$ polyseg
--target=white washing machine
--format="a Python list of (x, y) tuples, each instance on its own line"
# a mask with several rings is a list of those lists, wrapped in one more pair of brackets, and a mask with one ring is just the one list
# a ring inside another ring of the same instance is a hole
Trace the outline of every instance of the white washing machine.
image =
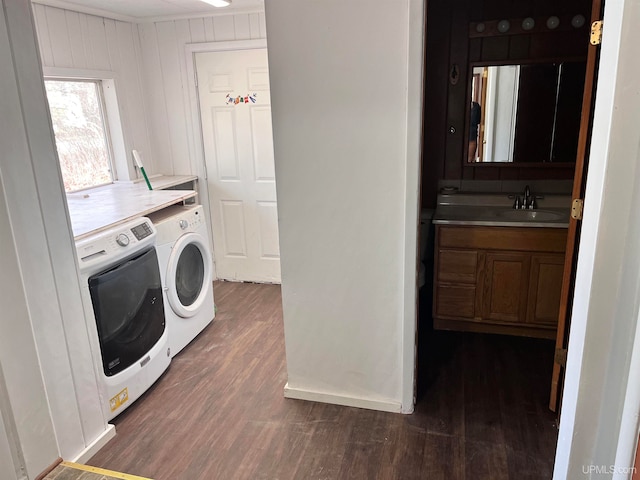
[(82, 291), (82, 299), (104, 414), (109, 421), (129, 406), (153, 384), (169, 366), (171, 359), (168, 347), (168, 330), (166, 326), (162, 287), (157, 253), (155, 248), (156, 236), (155, 228), (148, 218), (141, 217), (77, 242), (76, 247)]
[(167, 327), (169, 335), (168, 340), (172, 358), (186, 347), (214, 318), (213, 277), (213, 264), (207, 225), (204, 216), (204, 211), (202, 205), (177, 205), (149, 215), (158, 233), (157, 247), (163, 287), (165, 296)]

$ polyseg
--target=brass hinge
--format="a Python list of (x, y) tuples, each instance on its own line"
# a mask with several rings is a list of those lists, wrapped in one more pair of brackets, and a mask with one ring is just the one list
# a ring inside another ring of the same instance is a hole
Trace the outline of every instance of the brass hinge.
[(602, 40), (603, 20), (593, 22), (591, 27), (590, 42), (593, 45), (600, 45)]
[(584, 201), (578, 198), (573, 200), (572, 204), (571, 213), (571, 218), (578, 220), (582, 220), (583, 208)]
[(556, 349), (555, 352), (554, 360), (555, 362), (563, 367), (566, 367), (567, 355), (567, 349)]

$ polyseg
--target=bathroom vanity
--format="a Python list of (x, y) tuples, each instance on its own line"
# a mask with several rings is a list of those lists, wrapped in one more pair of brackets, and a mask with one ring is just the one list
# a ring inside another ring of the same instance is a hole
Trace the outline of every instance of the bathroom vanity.
[(434, 216), (435, 232), (434, 298), (433, 309), (434, 329), (495, 333), (555, 339), (560, 300), (569, 214), (568, 197), (546, 198), (538, 201), (545, 206), (533, 210), (513, 210), (507, 195), (440, 195), (438, 207)]

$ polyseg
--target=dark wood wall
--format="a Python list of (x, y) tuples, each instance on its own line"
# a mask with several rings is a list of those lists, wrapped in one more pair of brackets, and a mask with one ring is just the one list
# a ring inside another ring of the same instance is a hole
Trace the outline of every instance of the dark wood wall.
[[(525, 165), (517, 163), (498, 166), (466, 163), (463, 159), (466, 155), (465, 140), (468, 136), (465, 125), (469, 102), (469, 63), (475, 62), (512, 63), (585, 59), (589, 37), (590, 0), (428, 0), (427, 5), (427, 17), (424, 110), (424, 139), (422, 181), (422, 206), (428, 208), (435, 206), (438, 180), (514, 180), (573, 179), (574, 164)], [(499, 34), (496, 29), (497, 22), (503, 19), (511, 20), (510, 34)], [(520, 27), (522, 19), (530, 16), (536, 20), (535, 29), (525, 33)], [(570, 26), (571, 17), (581, 13), (586, 19), (584, 27), (576, 29)], [(546, 19), (552, 15), (560, 18), (560, 27), (552, 31), (545, 27)], [(479, 22), (485, 23), (485, 31), (479, 35), (473, 27)], [(450, 74), (455, 65), (458, 71), (458, 82), (451, 81)]]

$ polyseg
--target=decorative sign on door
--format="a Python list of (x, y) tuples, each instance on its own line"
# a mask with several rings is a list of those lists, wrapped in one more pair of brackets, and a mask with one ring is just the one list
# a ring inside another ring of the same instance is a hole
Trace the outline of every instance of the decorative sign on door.
[(256, 103), (257, 99), (257, 92), (252, 94), (248, 94), (244, 96), (238, 96), (234, 97), (230, 94), (226, 94), (226, 104), (232, 104), (236, 105), (242, 103)]

